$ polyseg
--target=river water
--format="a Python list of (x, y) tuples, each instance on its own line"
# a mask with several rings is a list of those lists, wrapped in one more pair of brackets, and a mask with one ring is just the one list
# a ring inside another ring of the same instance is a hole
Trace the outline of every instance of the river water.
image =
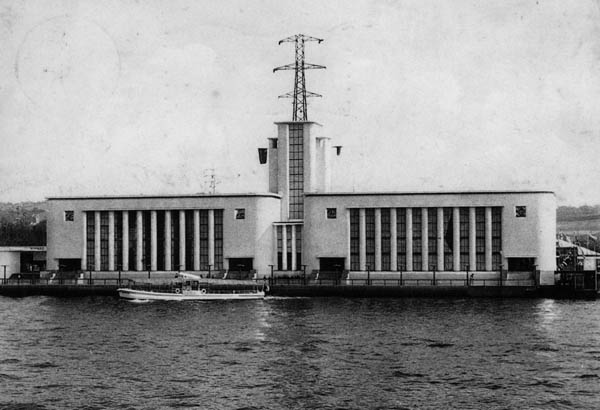
[(526, 409), (600, 408), (600, 301), (585, 301), (465, 299), (393, 299), (277, 298), (260, 301), (131, 303), (113, 298), (91, 298), (63, 299), (47, 297), (10, 298), (0, 296), (0, 409), (136, 409), (161, 408), (246, 409)]

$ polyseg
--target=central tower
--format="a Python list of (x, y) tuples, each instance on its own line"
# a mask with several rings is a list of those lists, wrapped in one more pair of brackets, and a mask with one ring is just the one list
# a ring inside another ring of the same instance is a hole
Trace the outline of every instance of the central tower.
[(290, 42), (295, 43), (295, 62), (275, 68), (273, 72), (284, 70), (294, 70), (294, 91), (279, 96), (279, 98), (293, 98), (292, 121), (276, 123), (278, 127), (277, 139), (270, 139), (268, 155), (270, 159), (269, 171), (269, 188), (271, 192), (282, 194), (282, 220), (302, 220), (304, 216), (304, 192), (327, 190), (326, 183), (318, 176), (326, 174), (324, 165), (318, 166), (319, 160), (325, 161), (325, 147), (327, 143), (326, 138), (315, 136), (321, 125), (314, 122), (308, 121), (307, 108), (307, 97), (321, 97), (321, 95), (306, 90), (305, 83), (305, 69), (325, 69), (325, 66), (307, 63), (304, 60), (304, 47), (306, 41), (314, 41), (321, 43), (322, 39), (301, 34), (297, 34), (279, 41), (279, 44)]
[(329, 155), (330, 149), (329, 138), (321, 136), (321, 126), (317, 123), (308, 120), (307, 109), (307, 97), (321, 97), (321, 95), (307, 91), (305, 85), (305, 69), (324, 69), (326, 66), (304, 63), (304, 46), (306, 41), (315, 41), (319, 43), (324, 40), (300, 34), (282, 40), (278, 43), (291, 42), (295, 44), (295, 62), (275, 68), (273, 72), (284, 70), (294, 70), (294, 87), (292, 92), (279, 96), (279, 98), (292, 98), (292, 121), (277, 122), (277, 136), (269, 139), (269, 149), (259, 149), (262, 163), (269, 162), (269, 191), (281, 195), (280, 219), (273, 226), (273, 268), (282, 274), (296, 275), (302, 270), (303, 228), (305, 215), (304, 202), (304, 192), (322, 192), (330, 190)]

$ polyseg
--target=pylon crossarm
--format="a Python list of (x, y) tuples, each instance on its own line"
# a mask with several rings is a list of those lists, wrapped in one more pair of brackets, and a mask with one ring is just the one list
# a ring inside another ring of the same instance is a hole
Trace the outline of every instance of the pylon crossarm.
[[(289, 92), (285, 94), (283, 94), (278, 96), (278, 98), (294, 98), (294, 94), (293, 92)], [(306, 92), (306, 97), (322, 97), (322, 95), (313, 92), (307, 91)]]
[(320, 39), (315, 37), (307, 36), (302, 34), (298, 34), (283, 39), (278, 42), (278, 44), (280, 44), (284, 42), (295, 42), (299, 39), (305, 41), (316, 41), (319, 43), (323, 41), (323, 39)]
[(296, 63), (291, 63), (293, 64), (289, 64), (282, 66), (274, 68), (273, 71), (274, 72), (282, 70), (295, 70), (296, 68)]
[(327, 67), (320, 65), (312, 64), (308, 63), (304, 63), (304, 69), (324, 69)]

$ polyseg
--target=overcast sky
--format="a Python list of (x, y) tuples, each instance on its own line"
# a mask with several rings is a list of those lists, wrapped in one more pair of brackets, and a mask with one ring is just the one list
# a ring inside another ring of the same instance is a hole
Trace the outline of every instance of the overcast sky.
[(293, 89), (293, 71), (271, 73), (274, 67), (294, 62), (293, 44), (276, 45), (279, 39), (298, 33), (324, 38), (324, 43), (306, 43), (306, 62), (325, 65), (328, 69), (307, 71), (307, 88), (324, 96), (309, 101), (309, 119), (323, 124), (323, 133), (344, 147), (341, 156), (334, 157), (333, 188), (339, 191), (404, 191), (536, 189), (554, 190), (561, 205), (600, 204), (600, 8), (597, 2), (585, 0), (567, 1), (282, 1), (0, 1), (0, 201), (40, 200), (51, 195), (186, 194), (206, 191), (208, 170), (215, 168), (218, 192), (267, 191), (267, 167), (258, 164), (256, 148), (266, 146), (266, 138), (276, 136), (273, 121), (291, 120), (291, 100), (276, 97)]

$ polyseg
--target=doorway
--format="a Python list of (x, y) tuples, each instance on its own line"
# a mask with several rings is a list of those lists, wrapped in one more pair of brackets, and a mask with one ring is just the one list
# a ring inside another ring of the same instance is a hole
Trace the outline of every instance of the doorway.
[(58, 265), (59, 271), (77, 271), (81, 270), (81, 259), (69, 259), (62, 258), (58, 259)]
[(325, 271), (330, 272), (340, 272), (344, 270), (345, 264), (345, 258), (333, 257), (326, 257), (322, 258), (319, 258), (320, 265), (319, 268), (321, 272)]

